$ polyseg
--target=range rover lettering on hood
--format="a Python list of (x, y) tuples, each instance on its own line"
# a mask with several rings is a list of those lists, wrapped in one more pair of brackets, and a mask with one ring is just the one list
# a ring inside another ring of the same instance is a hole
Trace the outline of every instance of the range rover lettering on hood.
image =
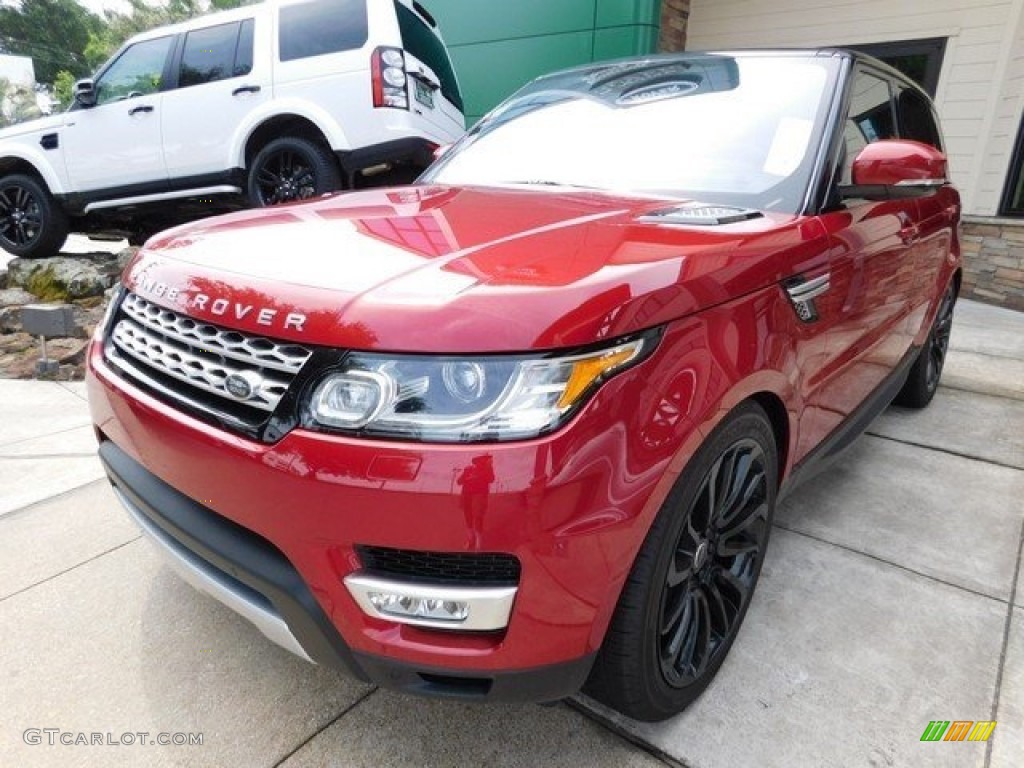
[(305, 314), (292, 312), (285, 313), (276, 308), (234, 301), (200, 292), (190, 293), (170, 284), (142, 276), (135, 283), (134, 290), (139, 293), (174, 304), (184, 310), (191, 312), (200, 312), (213, 317), (223, 317), (238, 320), (249, 318), (257, 324), (270, 328), (275, 327), (303, 332), (307, 318)]

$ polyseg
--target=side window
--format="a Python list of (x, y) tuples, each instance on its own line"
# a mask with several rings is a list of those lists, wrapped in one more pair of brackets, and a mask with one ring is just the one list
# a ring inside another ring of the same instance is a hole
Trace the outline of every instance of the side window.
[(938, 126), (930, 103), (924, 96), (914, 89), (900, 86), (896, 102), (896, 107), (899, 126), (899, 131), (901, 138), (915, 140), (932, 146), (941, 151), (942, 144)]
[(96, 83), (97, 97), (97, 105), (157, 92), (161, 88), (165, 64), (173, 43), (173, 35), (137, 43), (126, 49), (102, 75)]
[(307, 2), (281, 7), (279, 13), (279, 55), (282, 62), (361, 48), (368, 38), (367, 0), (313, 0)]
[(842, 184), (851, 184), (853, 160), (867, 144), (880, 140), (893, 138), (897, 135), (892, 107), (889, 81), (858, 70), (854, 77), (850, 109), (844, 125), (845, 153), (843, 164)]
[(233, 77), (241, 22), (236, 22), (196, 30), (186, 33), (178, 84), (182, 88), (212, 82)]

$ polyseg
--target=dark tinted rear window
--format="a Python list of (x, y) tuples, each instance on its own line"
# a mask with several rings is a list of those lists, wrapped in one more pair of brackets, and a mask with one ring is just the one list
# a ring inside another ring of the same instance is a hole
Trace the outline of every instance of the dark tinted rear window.
[(447, 51), (440, 40), (426, 23), (407, 7), (396, 0), (395, 5), (403, 42), (403, 48), (431, 68), (440, 80), (442, 94), (462, 112), (463, 108), (462, 99)]
[(252, 70), (253, 56), (253, 19), (193, 31), (186, 35), (179, 76), (178, 87), (186, 87), (246, 75)]
[(313, 0), (302, 4), (283, 6), (280, 11), (279, 37), (280, 61), (286, 61), (361, 48), (366, 43), (368, 36), (368, 26), (366, 0)]

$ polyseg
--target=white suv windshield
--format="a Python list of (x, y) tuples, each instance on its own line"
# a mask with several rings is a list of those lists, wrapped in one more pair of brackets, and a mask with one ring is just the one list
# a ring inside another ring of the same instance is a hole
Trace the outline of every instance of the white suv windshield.
[(679, 195), (716, 203), (793, 211), (800, 207), (825, 117), (835, 63), (825, 58), (696, 56), (689, 59), (651, 60), (649, 66), (619, 65), (591, 73), (567, 73), (535, 82), (490, 113), (427, 177), (432, 182), (477, 185), (527, 183), (592, 187), (624, 192)]

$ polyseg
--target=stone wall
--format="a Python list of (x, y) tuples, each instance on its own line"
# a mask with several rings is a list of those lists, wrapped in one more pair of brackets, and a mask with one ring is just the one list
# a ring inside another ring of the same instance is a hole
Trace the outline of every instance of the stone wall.
[(1024, 220), (996, 219), (977, 217), (964, 217), (962, 246), (964, 265), (964, 278), (961, 296), (1013, 309), (1024, 311)]
[(690, 0), (663, 0), (661, 11), (658, 50), (662, 52), (669, 52), (685, 50), (687, 27), (690, 9)]

